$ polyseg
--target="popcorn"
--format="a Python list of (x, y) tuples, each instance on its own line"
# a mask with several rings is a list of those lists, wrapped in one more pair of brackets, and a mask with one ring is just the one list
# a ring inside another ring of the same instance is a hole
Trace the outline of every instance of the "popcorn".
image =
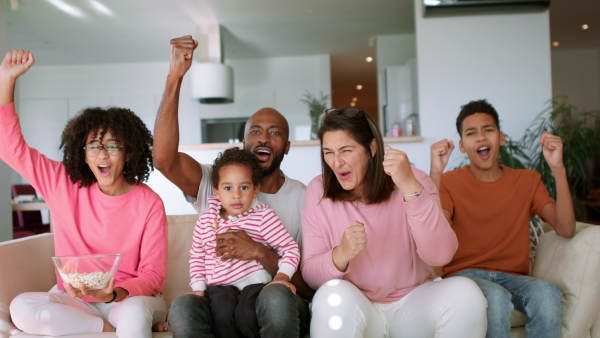
[(98, 290), (106, 288), (110, 279), (114, 276), (106, 271), (106, 273), (98, 271), (97, 272), (87, 273), (78, 273), (62, 274), (61, 272), (61, 277), (65, 283), (69, 283), (75, 287), (78, 287), (78, 285), (82, 284), (88, 289)]

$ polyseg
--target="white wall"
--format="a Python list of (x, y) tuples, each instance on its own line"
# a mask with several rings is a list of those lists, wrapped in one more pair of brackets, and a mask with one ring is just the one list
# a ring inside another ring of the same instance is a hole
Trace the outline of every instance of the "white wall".
[(586, 49), (564, 50), (554, 48), (551, 53), (552, 59), (552, 75), (553, 85), (552, 89), (554, 95), (566, 94), (569, 98), (569, 102), (575, 106), (581, 111), (600, 110), (600, 49)]
[[(150, 130), (154, 129), (155, 116), (159, 106), (169, 65), (167, 61), (150, 63), (82, 65), (76, 66), (35, 66), (19, 80), (18, 87), (21, 95), (17, 101), (17, 110), (20, 115), (23, 132), (28, 143), (53, 159), (62, 160), (62, 152), (58, 149), (60, 134), (68, 120), (84, 107), (95, 105), (103, 106), (112, 105), (130, 108), (144, 120)], [(305, 91), (331, 93), (329, 55), (240, 60), (227, 61), (234, 69), (235, 103), (222, 105), (201, 105), (191, 97), (190, 79), (187, 75), (183, 82), (180, 98), (180, 144), (200, 144), (200, 118), (247, 117), (262, 107), (274, 107), (284, 114), (290, 123), (291, 139), (308, 139), (308, 135), (296, 135), (296, 127), (309, 126), (310, 122), (307, 107), (299, 101)], [(156, 171), (151, 176), (149, 183), (161, 196), (166, 203), (168, 214), (193, 212), (192, 208), (185, 202), (179, 190)], [(212, 163), (218, 151), (210, 151), (197, 159), (203, 163)], [(25, 182), (16, 174), (12, 179), (13, 183)]]
[[(10, 169), (3, 161), (0, 161), (0, 192), (2, 192), (0, 195), (0, 241), (12, 239), (12, 213), (10, 205), (11, 200), (10, 197), (11, 174)], [(7, 5), (5, 0), (0, 0), (0, 57), (3, 58), (7, 51), (7, 37), (6, 33), (7, 29), (6, 24), (6, 11)]]
[[(415, 0), (420, 122), (422, 135), (426, 140), (421, 144), (405, 146), (411, 159), (424, 169), (429, 170), (429, 145), (443, 138), (454, 139), (456, 144), (459, 139), (455, 126), (455, 121), (461, 106), (472, 100), (487, 98), (500, 114), (501, 129), (514, 139), (519, 138), (536, 115), (544, 109), (552, 96), (549, 19), (548, 11), (461, 16), (423, 17), (421, 0)], [(456, 149), (448, 167), (452, 168), (463, 158)]]

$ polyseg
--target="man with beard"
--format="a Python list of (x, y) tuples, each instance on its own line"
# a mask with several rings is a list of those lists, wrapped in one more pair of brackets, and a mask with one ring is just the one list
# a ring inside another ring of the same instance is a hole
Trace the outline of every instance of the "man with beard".
[[(187, 201), (191, 203), (200, 214), (207, 209), (207, 197), (212, 194), (210, 178), (211, 166), (201, 164), (185, 153), (178, 152), (179, 135), (178, 122), (178, 105), (180, 89), (183, 77), (191, 66), (193, 53), (198, 44), (190, 35), (171, 40), (171, 63), (162, 102), (156, 120), (153, 150), (154, 166), (168, 179), (183, 191)], [(300, 182), (286, 177), (280, 169), (280, 164), (290, 147), (288, 123), (284, 116), (273, 108), (264, 108), (259, 110), (248, 119), (245, 128), (244, 149), (253, 153), (258, 159), (263, 170), (258, 199), (276, 211), (286, 229), (301, 248), (301, 209), (306, 187)], [(291, 280), (298, 292), (294, 295), (287, 287), (277, 284), (266, 286), (259, 295), (256, 307), (256, 316), (262, 337), (301, 337), (308, 333), (310, 316), (306, 300), (311, 300), (315, 292), (303, 281), (299, 268)], [(167, 318), (174, 337), (213, 337), (211, 327), (220, 323), (213, 323), (207, 298), (190, 292), (176, 298), (172, 303)], [(243, 231), (229, 231), (217, 236), (217, 252), (222, 259), (257, 260), (273, 276), (277, 271), (279, 257), (265, 246), (253, 240)]]

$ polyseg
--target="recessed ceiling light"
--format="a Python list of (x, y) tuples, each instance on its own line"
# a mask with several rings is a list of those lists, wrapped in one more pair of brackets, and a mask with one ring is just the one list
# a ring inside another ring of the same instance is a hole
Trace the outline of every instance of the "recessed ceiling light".
[(45, 0), (64, 12), (72, 16), (77, 17), (84, 17), (85, 15), (81, 9), (68, 3), (63, 0)]
[(369, 56), (369, 57), (366, 58), (366, 62), (369, 63), (373, 61), (373, 58)]
[(352, 107), (353, 107), (357, 104), (355, 102), (351, 102), (350, 105)]
[(98, 12), (105, 15), (109, 16), (113, 16), (114, 14), (108, 7), (99, 1), (95, 0), (88, 0), (88, 1), (93, 8)]
[(357, 97), (353, 97), (352, 100), (354, 102), (355, 102), (359, 99)]
[(360, 90), (364, 87), (363, 86), (359, 84), (359, 85), (356, 86), (357, 91), (358, 90)]
[(586, 30), (590, 27), (586, 24), (584, 24), (583, 26), (582, 24), (582, 29), (585, 30)]
[(558, 47), (559, 46), (559, 42), (558, 41), (554, 41), (552, 44), (553, 47)]

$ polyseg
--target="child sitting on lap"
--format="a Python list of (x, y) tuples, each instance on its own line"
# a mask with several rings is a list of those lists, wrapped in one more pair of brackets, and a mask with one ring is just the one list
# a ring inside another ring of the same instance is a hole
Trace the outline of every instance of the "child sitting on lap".
[[(298, 245), (283, 226), (275, 212), (257, 200), (260, 185), (261, 169), (254, 154), (238, 148), (228, 149), (215, 161), (211, 176), (214, 196), (208, 197), (209, 210), (199, 216), (193, 235), (193, 242), (190, 252), (190, 272), (192, 293), (210, 299), (210, 306), (214, 324), (213, 331), (218, 336), (239, 336), (252, 334), (258, 338), (260, 329), (255, 315), (255, 305), (258, 295), (267, 282), (283, 284), (295, 293), (295, 286), (288, 281), (298, 268), (300, 255)], [(254, 240), (276, 250), (281, 258), (278, 263), (279, 269), (272, 281), (271, 276), (258, 261), (245, 261), (221, 256), (219, 250), (223, 246), (227, 246), (225, 242), (217, 243), (216, 235), (225, 231), (244, 231)]]

